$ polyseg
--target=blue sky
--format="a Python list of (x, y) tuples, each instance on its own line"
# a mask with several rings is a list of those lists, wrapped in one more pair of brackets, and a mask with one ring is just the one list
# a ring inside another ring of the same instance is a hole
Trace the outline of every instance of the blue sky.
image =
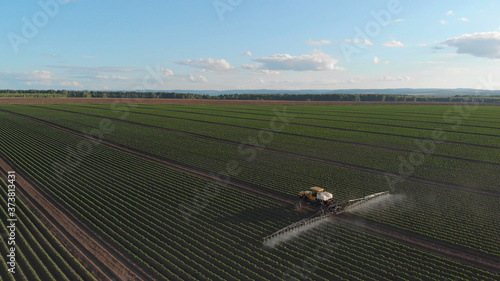
[(3, 1), (0, 11), (0, 88), (23, 89), (150, 90), (302, 89), (403, 88), (468, 88), (499, 89), (500, 83), (500, 1), (434, 1), (386, 0), (382, 1), (288, 0), (150, 0), (137, 1), (123, 0), (36, 0)]

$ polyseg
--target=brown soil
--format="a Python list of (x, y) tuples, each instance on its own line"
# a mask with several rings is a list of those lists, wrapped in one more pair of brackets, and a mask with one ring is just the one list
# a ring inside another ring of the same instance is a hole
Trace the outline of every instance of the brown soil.
[[(134, 99), (100, 98), (0, 98), (0, 104), (68, 104), (72, 103), (89, 104), (131, 103), (144, 104), (195, 104), (218, 105), (452, 105), (455, 103), (445, 102), (376, 102), (330, 101), (289, 101), (267, 100), (214, 100), (192, 99)], [(489, 103), (487, 104), (478, 104), (481, 105), (500, 105), (500, 103)]]

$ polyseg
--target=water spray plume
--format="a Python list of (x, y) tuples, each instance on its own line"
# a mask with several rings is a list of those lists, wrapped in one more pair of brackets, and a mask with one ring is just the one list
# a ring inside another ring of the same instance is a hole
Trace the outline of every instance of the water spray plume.
[[(273, 247), (279, 243), (286, 241), (324, 222), (333, 215), (338, 215), (350, 210), (366, 204), (367, 201), (371, 202), (378, 198), (377, 202), (382, 201), (390, 195), (388, 191), (384, 191), (366, 196), (365, 197), (346, 201), (337, 201), (329, 197), (325, 197), (325, 201), (320, 199), (313, 202), (320, 210), (315, 214), (309, 218), (300, 221), (285, 227), (268, 236), (264, 237), (264, 245), (267, 246)], [(316, 191), (319, 197), (323, 189), (314, 186), (311, 190)], [(300, 207), (303, 201), (299, 201), (297, 205)]]

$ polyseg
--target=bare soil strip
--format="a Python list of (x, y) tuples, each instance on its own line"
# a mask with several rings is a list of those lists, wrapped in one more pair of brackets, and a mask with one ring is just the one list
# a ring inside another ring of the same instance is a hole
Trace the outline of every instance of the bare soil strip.
[[(500, 198), (500, 192), (479, 189), (469, 186), (459, 185), (412, 176), (406, 177), (390, 173), (386, 171), (335, 161), (283, 151), (267, 148), (256, 147), (236, 142), (186, 132), (149, 125), (130, 121), (106, 117), (108, 119), (120, 122), (139, 126), (152, 128), (186, 135), (209, 140), (232, 145), (241, 146), (258, 149), (262, 151), (270, 152), (279, 154), (313, 161), (346, 168), (382, 175), (391, 178), (397, 178), (402, 180), (406, 180), (458, 190), (472, 193)], [(53, 127), (62, 130), (81, 136), (86, 137), (85, 135), (75, 130), (71, 129), (46, 121), (33, 117), (22, 114), (4, 110), (0, 110), (12, 114), (33, 120)], [(105, 118), (101, 116), (91, 114), (74, 112), (60, 109), (49, 109), (52, 110), (68, 112), (94, 117)], [(124, 146), (107, 141), (105, 141), (106, 143), (125, 147)], [(142, 154), (146, 154), (144, 152), (137, 150), (133, 150)], [(152, 156), (158, 158), (157, 155), (149, 154)], [(172, 163), (172, 160), (167, 160), (171, 163)]]
[(469, 248), (463, 247), (442, 241), (437, 240), (420, 234), (414, 233), (373, 221), (364, 219), (354, 214), (344, 214), (337, 216), (332, 216), (334, 221), (343, 225), (368, 232), (421, 250), (449, 259), (457, 261), (461, 263), (470, 265), (488, 271), (500, 274), (500, 258), (492, 255), (475, 251)]
[(121, 254), (95, 232), (85, 225), (68, 210), (35, 183), (28, 177), (24, 175), (21, 169), (0, 155), (0, 169), (4, 171), (3, 176), (9, 171), (16, 171), (17, 195), (29, 206), (31, 210), (35, 211), (49, 229), (70, 252), (99, 280), (131, 280), (155, 280), (139, 268), (138, 268), (131, 262), (125, 259), (125, 255)]
[[(344, 215), (334, 218), (341, 218), (340, 221), (351, 227), (360, 227), (377, 235), (415, 248), (424, 250), (428, 252), (446, 254), (446, 258), (473, 266), (477, 266), (496, 273), (500, 272), (496, 257), (492, 260), (489, 258), (485, 258), (483, 253), (478, 252), (467, 249), (467, 256), (463, 252), (457, 251), (458, 247), (449, 248), (442, 246), (442, 241), (430, 238), (425, 241), (414, 240), (415, 233), (399, 234), (393, 234), (400, 230), (383, 224), (372, 224), (369, 228), (367, 223), (358, 219), (351, 220), (352, 216), (348, 216)], [(199, 170), (191, 169), (181, 165), (150, 155), (119, 145), (106, 141), (101, 142), (110, 147), (158, 162), (177, 169), (183, 171), (224, 184), (256, 194), (266, 197), (288, 204), (293, 204), (293, 200), (285, 199), (277, 195), (272, 195), (258, 188), (243, 183), (228, 181), (223, 181), (219, 178), (209, 173), (203, 172)], [(88, 138), (84, 134), (31, 117), (20, 115), (24, 117), (79, 136)], [(437, 246), (441, 249), (436, 251)]]

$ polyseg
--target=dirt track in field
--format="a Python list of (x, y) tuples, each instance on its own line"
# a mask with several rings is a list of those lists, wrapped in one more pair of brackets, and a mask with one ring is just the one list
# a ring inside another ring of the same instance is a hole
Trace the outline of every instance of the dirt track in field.
[[(404, 177), (381, 170), (330, 160), (278, 150), (263, 147), (259, 147), (258, 149), (264, 151), (313, 161), (341, 167), (361, 171), (382, 175), (391, 178), (396, 178), (403, 181), (406, 180), (448, 188), (472, 193), (500, 198), (500, 193), (493, 191), (485, 190), (481, 190), (468, 186), (464, 186), (417, 177), (414, 176)], [(108, 119), (119, 122), (162, 130), (209, 140), (232, 145), (253, 148), (253, 146), (232, 141), (224, 140), (212, 137), (165, 128), (124, 120), (106, 117)], [(6, 111), (6, 112), (28, 118), (71, 133), (83, 136), (80, 132), (49, 122), (22, 114)], [(102, 116), (85, 113), (74, 112), (66, 110), (48, 108), (51, 110), (80, 114), (86, 116), (103, 118)], [(107, 142), (111, 144), (120, 146), (122, 146), (111, 142)], [(320, 139), (315, 137), (310, 137), (314, 139)], [(145, 153), (137, 150), (135, 150), (140, 153)], [(492, 163), (493, 166), (498, 164)], [(155, 155), (149, 154), (155, 157)]]
[[(496, 273), (500, 273), (500, 269), (497, 257), (486, 257), (486, 254), (457, 246), (444, 245), (443, 242), (432, 238), (420, 239), (416, 233), (405, 233), (399, 229), (383, 224), (367, 221), (357, 216), (345, 214), (334, 218), (339, 222), (351, 227), (363, 230), (384, 238), (392, 240), (408, 246), (438, 255), (458, 262), (487, 270)], [(154, 155), (145, 153), (106, 141), (102, 141), (102, 144), (145, 158), (155, 161), (185, 172), (209, 179), (241, 189), (288, 204), (293, 204), (293, 201), (275, 195), (271, 195), (256, 188), (241, 182), (225, 182), (207, 172), (194, 169), (160, 158)], [(82, 133), (35, 118), (19, 114), (8, 112), (35, 121), (81, 137), (89, 138)]]
[[(452, 105), (455, 103), (445, 102), (386, 102), (366, 101), (362, 102), (348, 101), (290, 101), (268, 100), (214, 100), (192, 99), (152, 99), (104, 98), (4, 98), (0, 98), (0, 104), (66, 104), (70, 103), (91, 104), (131, 103), (142, 104), (195, 104), (218, 105)], [(500, 106), (500, 103), (491, 103), (486, 104), (480, 103), (477, 105), (493, 105)]]
[(24, 176), (22, 170), (12, 164), (9, 164), (0, 156), (0, 169), (6, 172), (1, 174), (3, 176), (9, 171), (16, 171), (17, 194), (30, 209), (35, 212), (53, 234), (86, 268), (97, 280), (107, 280), (112, 281), (117, 280), (153, 280), (153, 278), (129, 261), (124, 261), (126, 257), (115, 249), (110, 249), (111, 245), (98, 236), (96, 232), (92, 231), (60, 204), (28, 178)]

